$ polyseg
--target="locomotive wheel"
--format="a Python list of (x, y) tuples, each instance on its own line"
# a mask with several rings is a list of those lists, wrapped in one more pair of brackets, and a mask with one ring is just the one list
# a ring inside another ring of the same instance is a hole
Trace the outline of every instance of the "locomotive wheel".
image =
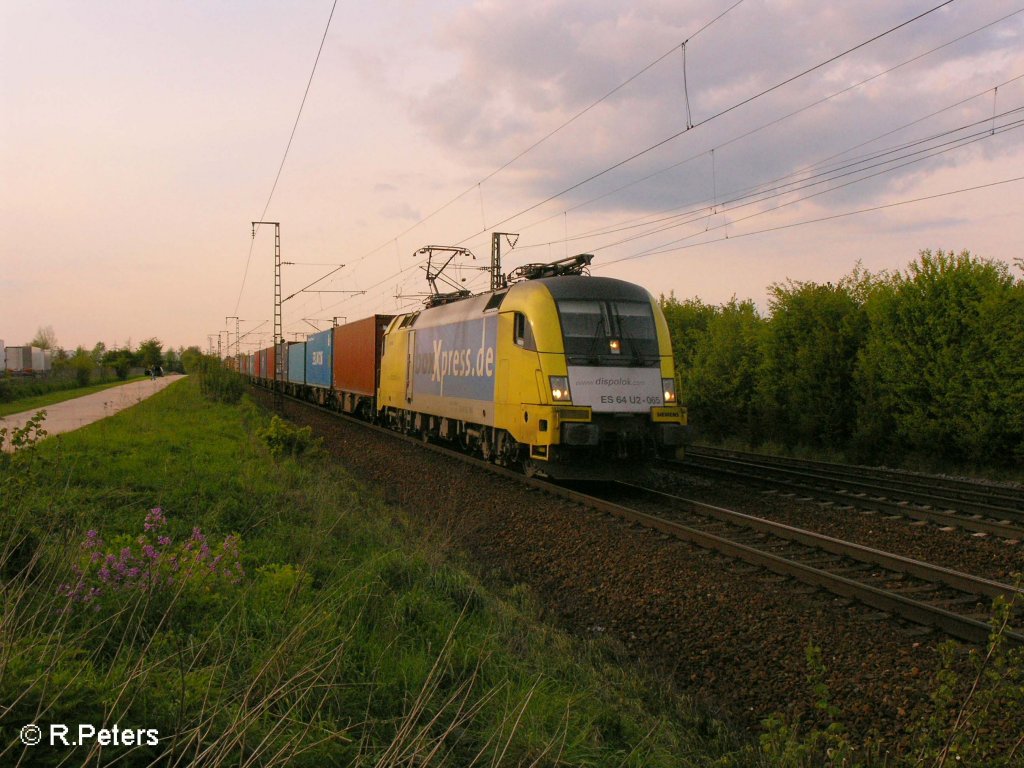
[(505, 430), (500, 430), (497, 435), (495, 463), (501, 466), (510, 467), (516, 463), (518, 451), (518, 446), (515, 440)]

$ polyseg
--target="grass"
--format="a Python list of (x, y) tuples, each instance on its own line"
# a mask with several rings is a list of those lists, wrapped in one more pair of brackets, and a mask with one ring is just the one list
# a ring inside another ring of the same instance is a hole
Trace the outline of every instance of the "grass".
[(24, 398), (9, 402), (0, 403), (0, 418), (16, 413), (41, 409), (51, 405), (80, 397), (124, 384), (131, 381), (141, 380), (146, 377), (140, 376), (130, 378), (124, 381), (119, 380), (92, 385), (84, 387), (62, 390)]
[[(0, 763), (75, 764), (445, 766), (655, 766), (758, 765), (741, 738), (697, 711), (661, 682), (632, 667), (612, 641), (580, 642), (543, 624), (527, 589), (496, 595), (440, 554), (444, 549), (313, 447), (299, 458), (275, 455), (263, 439), (271, 419), (253, 405), (221, 405), (200, 397), (198, 382), (186, 380), (109, 419), (0, 459), (0, 576), (3, 580), (0, 642)], [(17, 734), (26, 723), (66, 723), (157, 731), (157, 744), (102, 746), (93, 738), (77, 747), (22, 747)], [(229, 548), (237, 547), (242, 576), (235, 580)], [(167, 520), (157, 529), (150, 524), (156, 507)]]
[[(289, 429), (249, 402), (229, 406), (201, 396), (202, 382), (195, 375), (104, 421), (0, 458), (0, 764), (42, 765), (437, 766), (519, 766), (796, 768), (871, 766), (1018, 765), (1024, 742), (990, 724), (1024, 719), (1024, 659), (1001, 643), (997, 620), (991, 646), (971, 651), (972, 667), (955, 666), (960, 651), (949, 645), (936, 681), (934, 715), (921, 729), (914, 756), (894, 756), (849, 745), (821, 685), (811, 685), (821, 704), (822, 723), (769, 720), (758, 744), (711, 719), (658, 678), (630, 663), (612, 639), (579, 641), (545, 624), (528, 589), (518, 585), (496, 594), (443, 555), (447, 548), (351, 477), (310, 441), (276, 450)], [(22, 746), (18, 733), (27, 724), (69, 724), (73, 740), (79, 724), (133, 731), (133, 743), (102, 744), (96, 736), (76, 746)], [(809, 654), (810, 682), (825, 680), (820, 653)]]

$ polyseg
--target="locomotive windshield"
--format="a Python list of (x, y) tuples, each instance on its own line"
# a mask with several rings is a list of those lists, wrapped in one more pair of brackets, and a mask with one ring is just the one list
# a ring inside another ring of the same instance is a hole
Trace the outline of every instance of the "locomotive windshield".
[(654, 317), (649, 303), (636, 301), (561, 299), (557, 303), (562, 328), (565, 351), (571, 363), (614, 365), (653, 365), (657, 363), (659, 352)]

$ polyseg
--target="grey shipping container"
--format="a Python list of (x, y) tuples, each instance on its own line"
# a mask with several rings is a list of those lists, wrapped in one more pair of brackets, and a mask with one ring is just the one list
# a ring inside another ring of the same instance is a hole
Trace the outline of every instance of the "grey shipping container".
[(23, 346), (8, 346), (5, 353), (6, 367), (8, 371), (19, 373), (30, 373), (32, 370), (32, 348)]

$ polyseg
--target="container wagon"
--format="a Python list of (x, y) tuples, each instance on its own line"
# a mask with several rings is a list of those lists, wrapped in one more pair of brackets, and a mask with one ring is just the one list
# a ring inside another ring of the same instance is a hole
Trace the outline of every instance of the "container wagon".
[(394, 315), (374, 315), (367, 318), (334, 328), (333, 388), (339, 410), (370, 419), (374, 416), (384, 334)]

